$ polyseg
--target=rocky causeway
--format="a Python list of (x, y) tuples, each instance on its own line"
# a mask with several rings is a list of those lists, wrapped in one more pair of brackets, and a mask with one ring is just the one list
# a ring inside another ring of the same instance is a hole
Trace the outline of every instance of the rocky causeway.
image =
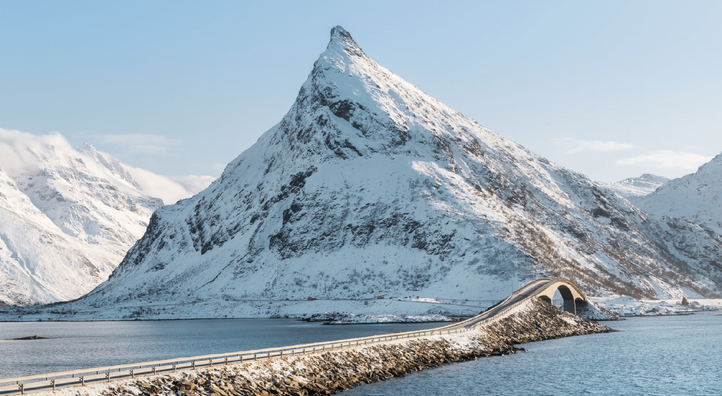
[(522, 350), (514, 345), (571, 336), (612, 332), (611, 328), (590, 320), (566, 312), (546, 303), (533, 299), (519, 306), (507, 317), (459, 334), (427, 336), (299, 356), (288, 356), (266, 360), (153, 376), (58, 390), (55, 395), (201, 395), (227, 396), (250, 395), (327, 395), (343, 391), (359, 384), (385, 380), (450, 363), (511, 354)]

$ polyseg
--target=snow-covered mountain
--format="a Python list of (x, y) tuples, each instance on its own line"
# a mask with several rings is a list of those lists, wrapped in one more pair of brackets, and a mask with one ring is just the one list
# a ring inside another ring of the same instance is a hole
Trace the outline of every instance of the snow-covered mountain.
[(163, 205), (163, 201), (147, 194), (131, 175), (130, 170), (112, 156), (96, 151), (90, 144), (76, 150), (60, 135), (37, 136), (21, 132), (0, 129), (0, 302), (8, 304), (23, 304), (43, 303), (73, 299), (85, 294), (107, 278), (122, 259), (127, 251), (145, 231), (152, 212)]
[(592, 295), (617, 294), (652, 297), (691, 295), (718, 296), (722, 282), (722, 238), (705, 233), (696, 225), (683, 220), (652, 218), (604, 186), (583, 175), (556, 165), (442, 104), (370, 59), (343, 28), (335, 27), (326, 51), (321, 54), (287, 115), (230, 164), (219, 179), (198, 195), (155, 211), (146, 232), (106, 282), (72, 306), (88, 307), (185, 305), (201, 301), (217, 306), (242, 305), (247, 299), (368, 298), (375, 295), (478, 298), (496, 298), (508, 295), (510, 285), (545, 276), (573, 279)]
[(658, 188), (670, 180), (669, 178), (650, 174), (644, 174), (639, 177), (632, 178), (628, 178), (618, 182), (605, 184), (604, 185), (618, 194), (628, 199), (632, 199), (645, 196), (653, 192)]
[(649, 195), (633, 199), (632, 202), (647, 212), (658, 215), (685, 219), (697, 223), (721, 236), (722, 234), (722, 153), (707, 163), (701, 166), (696, 172), (677, 179), (671, 180)]

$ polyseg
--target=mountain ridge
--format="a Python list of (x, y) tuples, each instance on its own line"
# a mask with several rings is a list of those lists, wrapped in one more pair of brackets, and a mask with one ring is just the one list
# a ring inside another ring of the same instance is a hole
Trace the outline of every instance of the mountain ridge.
[(718, 154), (710, 161), (702, 166), (694, 173), (669, 181), (648, 195), (632, 199), (633, 203), (647, 212), (660, 216), (667, 216), (675, 218), (681, 218), (701, 225), (717, 234), (722, 234), (722, 154)]
[(120, 306), (150, 306), (192, 301), (240, 301), (246, 298), (277, 300), (323, 297), (355, 299), (383, 294), (396, 295), (420, 294), (476, 298), (504, 295), (509, 280), (525, 281), (544, 276), (572, 279), (594, 295), (629, 295), (637, 297), (717, 296), (722, 279), (722, 237), (705, 233), (694, 222), (650, 216), (589, 177), (558, 166), (447, 107), (370, 59), (343, 28), (335, 27), (326, 50), (319, 57), (286, 116), (227, 166), (221, 177), (196, 196), (156, 210), (143, 237), (134, 245), (108, 280), (72, 306), (99, 309)]
[(638, 177), (629, 178), (613, 183), (603, 183), (606, 187), (614, 191), (621, 196), (631, 200), (651, 194), (658, 188), (671, 180), (665, 177), (651, 174), (644, 174)]
[(47, 303), (75, 299), (88, 292), (108, 277), (135, 241), (144, 233), (152, 212), (163, 205), (163, 201), (146, 193), (122, 163), (112, 156), (98, 151), (88, 143), (76, 150), (60, 134), (41, 136), (0, 129), (0, 241), (0, 301), (8, 305)]

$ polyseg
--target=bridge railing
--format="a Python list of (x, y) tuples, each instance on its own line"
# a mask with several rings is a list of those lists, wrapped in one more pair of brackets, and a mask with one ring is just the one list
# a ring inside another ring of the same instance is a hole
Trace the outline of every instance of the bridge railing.
[[(466, 332), (505, 318), (512, 310), (531, 299), (534, 295), (529, 296), (497, 312), (488, 311), (464, 321), (434, 329), (363, 337), (343, 340), (313, 343), (219, 354), (214, 354), (137, 363), (74, 370), (4, 379), (0, 379), (0, 395), (21, 394), (32, 391), (56, 389), (62, 387), (77, 386), (120, 379), (174, 372), (184, 369), (192, 369), (263, 360), (279, 357), (301, 355), (367, 345), (375, 343), (437, 335), (446, 335)], [(513, 292), (501, 305), (513, 298), (519, 291), (547, 278), (533, 282)]]
[[(463, 327), (469, 329), (474, 329), (483, 324), (489, 324), (502, 319), (513, 309), (526, 302), (535, 296), (535, 294), (529, 294), (526, 298), (510, 306), (505, 308), (498, 312), (484, 312), (481, 314), (458, 323), (443, 328)], [(513, 291), (512, 294), (500, 303), (497, 305), (502, 306), (516, 295), (520, 294), (522, 290), (540, 282), (546, 282), (553, 281), (553, 279), (547, 278), (540, 278), (525, 285)], [(482, 318), (486, 315), (491, 315), (487, 318)]]
[(256, 361), (279, 357), (308, 354), (366, 345), (383, 342), (437, 335), (445, 335), (469, 331), (465, 329), (450, 329), (440, 328), (434, 329), (364, 337), (335, 341), (313, 343), (219, 354), (214, 354), (161, 360), (138, 363), (90, 368), (4, 379), (0, 379), (0, 395), (19, 394), (43, 389), (54, 390), (60, 387), (75, 386), (127, 378), (173, 372), (183, 369), (190, 369)]

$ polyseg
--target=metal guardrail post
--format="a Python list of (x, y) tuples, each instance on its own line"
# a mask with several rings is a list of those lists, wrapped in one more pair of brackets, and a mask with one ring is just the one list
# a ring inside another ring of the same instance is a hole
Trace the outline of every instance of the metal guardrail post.
[(133, 377), (134, 379), (134, 370), (132, 369), (130, 370), (129, 371), (132, 379)]
[(52, 381), (51, 379), (51, 384), (54, 392), (56, 389), (56, 381), (54, 378)]
[(109, 384), (110, 381), (110, 375), (111, 375), (109, 371), (105, 376), (106, 376), (106, 379)]
[(79, 379), (81, 383), (81, 386), (85, 387), (83, 386), (85, 386), (84, 377), (85, 376), (80, 376)]
[(24, 394), (24, 384), (19, 384), (19, 386), (21, 394)]

